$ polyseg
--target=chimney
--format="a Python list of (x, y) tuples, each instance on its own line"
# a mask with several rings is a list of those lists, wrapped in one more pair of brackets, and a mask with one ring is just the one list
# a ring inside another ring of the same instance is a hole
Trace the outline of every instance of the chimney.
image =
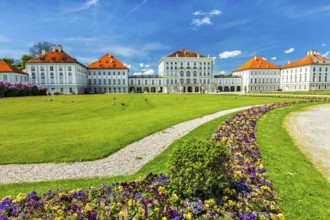
[(292, 61), (288, 61), (288, 64), (292, 63), (290, 62)]
[(197, 54), (197, 57), (200, 58), (200, 54)]
[(177, 52), (176, 57), (178, 57), (178, 53)]
[(62, 52), (62, 45), (59, 45), (57, 46), (58, 52)]
[(52, 52), (56, 52), (57, 48), (57, 46), (56, 45), (52, 45)]
[(43, 49), (41, 52), (41, 55), (45, 55), (46, 54), (46, 50)]
[(255, 55), (254, 60), (257, 61), (257, 56), (256, 57)]

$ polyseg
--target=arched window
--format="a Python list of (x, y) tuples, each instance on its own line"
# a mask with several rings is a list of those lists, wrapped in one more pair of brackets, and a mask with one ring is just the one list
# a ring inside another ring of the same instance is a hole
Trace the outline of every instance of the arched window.
[(184, 72), (182, 71), (180, 71), (180, 77), (183, 77), (184, 76)]
[(55, 82), (54, 77), (54, 73), (51, 73), (50, 76), (51, 80), (51, 84), (54, 84)]
[(68, 73), (68, 80), (71, 85), (72, 82), (72, 73)]
[(190, 71), (187, 71), (186, 74), (187, 77), (190, 77)]
[(41, 83), (44, 84), (45, 84), (45, 74), (43, 73), (41, 73)]
[(59, 76), (60, 84), (63, 84), (63, 73), (60, 73)]

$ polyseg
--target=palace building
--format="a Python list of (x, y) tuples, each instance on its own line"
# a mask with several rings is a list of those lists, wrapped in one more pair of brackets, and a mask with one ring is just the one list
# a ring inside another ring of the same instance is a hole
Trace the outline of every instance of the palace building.
[[(161, 58), (158, 65), (158, 72), (159, 76), (163, 78), (164, 93), (190, 93), (211, 92), (211, 82), (213, 77), (214, 71), (215, 59), (210, 57), (199, 54), (186, 49), (182, 49), (173, 53), (166, 57)], [(214, 92), (214, 86), (213, 89)]]
[(68, 55), (63, 49), (61, 45), (53, 45), (51, 51), (47, 53), (43, 52), (41, 56), (37, 57), (26, 62), (26, 69), (33, 84), (34, 83), (46, 87), (51, 94), (54, 94), (55, 92), (68, 94), (73, 93), (82, 93), (87, 91), (87, 67), (79, 62), (74, 58)]
[(6, 61), (0, 61), (0, 81), (5, 81), (13, 83), (14, 82), (27, 82), (29, 81), (29, 77), (28, 74), (20, 70), (19, 70), (5, 62)]
[(330, 90), (330, 81), (329, 77), (330, 65), (330, 59), (323, 57), (318, 54), (316, 50), (310, 50), (304, 57), (297, 61), (291, 62), (289, 61), (287, 65), (282, 66), (281, 75), (281, 89), (284, 91), (303, 91), (326, 90)]
[(64, 51), (62, 45), (53, 45), (51, 51), (31, 60), (26, 63), (27, 75), (10, 67), (5, 63), (0, 63), (0, 80), (11, 81), (11, 82), (29, 80), (36, 84), (46, 87), (51, 94), (58, 93), (68, 94), (73, 93), (187, 93), (243, 92), (268, 91), (301, 91), (330, 90), (330, 81), (328, 74), (330, 67), (330, 59), (321, 56), (314, 50), (309, 51), (307, 55), (298, 61), (292, 62), (280, 67), (258, 56), (253, 57), (233, 71), (231, 76), (215, 75), (215, 58), (207, 56), (185, 49), (178, 50), (165, 57), (161, 58), (158, 63), (158, 74), (150, 75), (129, 75), (129, 69), (112, 54), (108, 53), (86, 67)]
[(96, 61), (88, 65), (88, 86), (90, 91), (94, 93), (128, 93), (128, 81), (129, 69), (113, 56), (112, 54), (108, 53)]
[(280, 69), (279, 67), (260, 57), (255, 56), (249, 60), (244, 64), (233, 71), (233, 76), (238, 76), (242, 78), (242, 88), (244, 92), (265, 91), (277, 91), (280, 87)]

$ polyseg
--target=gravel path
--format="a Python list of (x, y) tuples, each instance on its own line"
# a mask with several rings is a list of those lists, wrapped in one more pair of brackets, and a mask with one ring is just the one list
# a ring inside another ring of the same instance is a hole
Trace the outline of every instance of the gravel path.
[(31, 182), (57, 180), (62, 179), (85, 178), (110, 176), (123, 175), (133, 173), (137, 171), (145, 164), (159, 154), (175, 140), (183, 136), (202, 124), (219, 117), (234, 112), (249, 108), (249, 106), (222, 111), (192, 120), (181, 123), (146, 137), (136, 142), (129, 145), (106, 158), (100, 160), (85, 162), (63, 163), (22, 164), (18, 165), (0, 165), (0, 184), (16, 183), (21, 182)]
[(304, 154), (313, 162), (323, 175), (330, 181), (330, 104), (325, 104), (321, 105), (313, 106), (308, 108), (304, 111), (296, 112), (291, 113), (286, 119), (285, 124), (290, 135), (296, 143), (301, 149)]

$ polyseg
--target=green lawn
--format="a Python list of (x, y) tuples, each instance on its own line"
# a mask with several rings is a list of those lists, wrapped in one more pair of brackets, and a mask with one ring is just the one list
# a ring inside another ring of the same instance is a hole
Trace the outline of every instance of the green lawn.
[(326, 90), (328, 91), (299, 91), (295, 92), (291, 91), (292, 92), (287, 91), (289, 92), (282, 91), (266, 92), (255, 92), (257, 93), (252, 92), (252, 94), (276, 94), (276, 95), (280, 94), (284, 94), (301, 95), (330, 95), (330, 90)]
[(273, 110), (265, 115), (258, 121), (256, 131), (257, 141), (265, 165), (270, 175), (270, 178), (273, 184), (273, 188), (279, 198), (279, 204), (282, 211), (287, 219), (329, 219), (330, 213), (330, 184), (316, 169), (293, 142), (286, 131), (283, 126), (283, 121), (288, 113), (299, 110), (304, 107), (313, 104), (302, 104)]
[(7, 99), (0, 99), (0, 132), (1, 136), (0, 145), (0, 164), (24, 163), (59, 162), (84, 161), (103, 158), (117, 151), (123, 147), (148, 135), (164, 129), (172, 125), (204, 115), (226, 109), (257, 104), (277, 102), (290, 99), (267, 97), (246, 97), (207, 95), (112, 95), (87, 95), (15, 98)]
[[(172, 153), (174, 150), (174, 143), (167, 148), (160, 154), (148, 163), (141, 168), (138, 172), (132, 175), (120, 176), (104, 178), (81, 179), (54, 181), (45, 182), (27, 183), (10, 184), (0, 185), (0, 200), (4, 197), (9, 195), (14, 196), (18, 195), (20, 192), (29, 193), (34, 190), (41, 194), (47, 192), (49, 189), (54, 190), (61, 188), (65, 190), (69, 190), (81, 188), (85, 189), (91, 186), (97, 187), (104, 183), (110, 184), (118, 182), (128, 181), (132, 181), (140, 176), (144, 176), (150, 173), (167, 174), (168, 172), (168, 164), (171, 158)], [(186, 139), (192, 137), (198, 137), (207, 139), (211, 138), (213, 133), (219, 125), (223, 123), (226, 119), (236, 113), (233, 113), (228, 115), (220, 117), (202, 125), (192, 131), (179, 140)]]

